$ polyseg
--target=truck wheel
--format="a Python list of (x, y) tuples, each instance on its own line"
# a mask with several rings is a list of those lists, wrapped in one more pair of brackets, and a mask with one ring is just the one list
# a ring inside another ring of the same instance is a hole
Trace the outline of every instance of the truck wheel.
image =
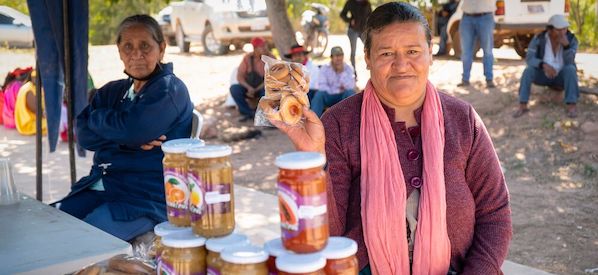
[(209, 23), (204, 29), (204, 31), (202, 35), (202, 41), (206, 55), (222, 55), (227, 53), (229, 48), (229, 45), (224, 45), (222, 44), (215, 38), (212, 27)]
[[(452, 42), (451, 46), (453, 49), (456, 58), (460, 58), (462, 50), (460, 42), (459, 23), (458, 21), (455, 25), (455, 27), (451, 29), (450, 34)], [(474, 43), (473, 55), (475, 60), (476, 53), (481, 49), (479, 40), (475, 40)]]
[(526, 57), (528, 45), (533, 37), (531, 34), (525, 34), (521, 35), (517, 35), (513, 37), (514, 39), (514, 48), (516, 52), (520, 57), (525, 59)]
[(185, 36), (182, 27), (178, 24), (177, 24), (175, 36), (176, 38), (176, 43), (181, 53), (188, 53), (190, 48), (190, 42), (185, 41)]

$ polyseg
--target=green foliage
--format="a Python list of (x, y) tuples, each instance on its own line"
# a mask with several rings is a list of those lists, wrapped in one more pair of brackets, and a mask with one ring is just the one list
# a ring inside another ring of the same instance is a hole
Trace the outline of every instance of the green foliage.
[(570, 5), (569, 21), (571, 25), (571, 30), (574, 31), (580, 43), (581, 50), (589, 50), (594, 51), (598, 49), (598, 24), (596, 0), (571, 0)]

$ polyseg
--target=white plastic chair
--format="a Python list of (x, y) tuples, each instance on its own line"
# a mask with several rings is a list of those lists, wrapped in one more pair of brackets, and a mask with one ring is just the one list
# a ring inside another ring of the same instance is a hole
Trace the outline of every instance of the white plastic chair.
[(200, 139), (200, 136), (204, 121), (203, 117), (200, 112), (195, 109), (193, 109), (192, 125), (191, 138), (196, 139)]

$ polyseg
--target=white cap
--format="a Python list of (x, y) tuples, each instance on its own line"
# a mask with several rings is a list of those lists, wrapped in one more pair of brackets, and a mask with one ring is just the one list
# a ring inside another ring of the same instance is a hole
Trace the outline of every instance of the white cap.
[(197, 146), (202, 146), (205, 144), (202, 140), (196, 139), (186, 138), (182, 138), (180, 139), (176, 139), (168, 141), (164, 143), (163, 143), (161, 147), (163, 152), (168, 153), (184, 153), (190, 148)]
[(191, 248), (204, 246), (206, 239), (193, 234), (192, 231), (184, 231), (182, 232), (178, 232), (167, 235), (163, 237), (161, 241), (164, 246), (172, 247), (177, 248)]
[(206, 248), (211, 251), (218, 253), (220, 253), (223, 249), (227, 247), (236, 245), (249, 244), (248, 237), (241, 234), (233, 233), (224, 237), (214, 238), (208, 239), (206, 243)]
[(567, 20), (564, 15), (558, 14), (556, 14), (551, 16), (548, 22), (548, 25), (552, 26), (557, 29), (561, 29), (566, 28), (570, 26), (568, 21)]
[(231, 246), (224, 248), (221, 252), (220, 256), (224, 261), (235, 264), (253, 264), (265, 262), (269, 256), (262, 248), (252, 245), (239, 245), (235, 246)]
[(154, 228), (154, 233), (158, 236), (163, 237), (170, 234), (178, 232), (189, 231), (193, 230), (192, 229), (191, 227), (178, 227), (174, 225), (167, 221), (156, 225)]
[(199, 147), (194, 147), (187, 150), (186, 156), (190, 158), (214, 158), (227, 156), (231, 155), (232, 151), (231, 147), (227, 145), (206, 145)]
[(326, 259), (319, 253), (311, 253), (309, 254), (286, 254), (276, 258), (276, 268), (280, 271), (291, 273), (303, 273), (314, 272), (320, 270), (324, 268), (326, 264)]
[(274, 257), (278, 257), (284, 254), (290, 254), (294, 253), (285, 249), (282, 243), (282, 239), (281, 238), (277, 238), (269, 241), (264, 244), (264, 248), (269, 255)]
[(297, 170), (313, 168), (322, 166), (326, 163), (326, 159), (322, 154), (315, 152), (292, 152), (290, 153), (286, 153), (277, 157), (274, 164), (280, 168), (293, 170)]
[(357, 253), (358, 247), (355, 241), (351, 239), (343, 237), (330, 237), (328, 240), (327, 246), (321, 251), (322, 255), (327, 259), (341, 259), (349, 257), (354, 255)]

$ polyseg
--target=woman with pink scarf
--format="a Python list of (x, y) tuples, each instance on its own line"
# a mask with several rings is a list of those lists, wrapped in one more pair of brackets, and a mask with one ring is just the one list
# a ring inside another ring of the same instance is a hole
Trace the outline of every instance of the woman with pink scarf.
[(298, 151), (319, 151), (327, 156), (328, 190), (328, 210), (331, 234), (351, 238), (358, 243), (358, 257), (361, 274), (502, 274), (501, 266), (506, 257), (512, 233), (508, 190), (500, 166), (498, 158), (486, 129), (476, 112), (468, 103), (438, 91), (427, 79), (432, 62), (431, 33), (428, 23), (419, 10), (405, 3), (392, 2), (379, 7), (368, 17), (365, 33), (365, 57), (370, 79), (364, 92), (348, 98), (329, 109), (320, 119), (305, 107), (306, 122), (300, 127), (292, 127), (276, 121), (271, 122), (288, 135)]

